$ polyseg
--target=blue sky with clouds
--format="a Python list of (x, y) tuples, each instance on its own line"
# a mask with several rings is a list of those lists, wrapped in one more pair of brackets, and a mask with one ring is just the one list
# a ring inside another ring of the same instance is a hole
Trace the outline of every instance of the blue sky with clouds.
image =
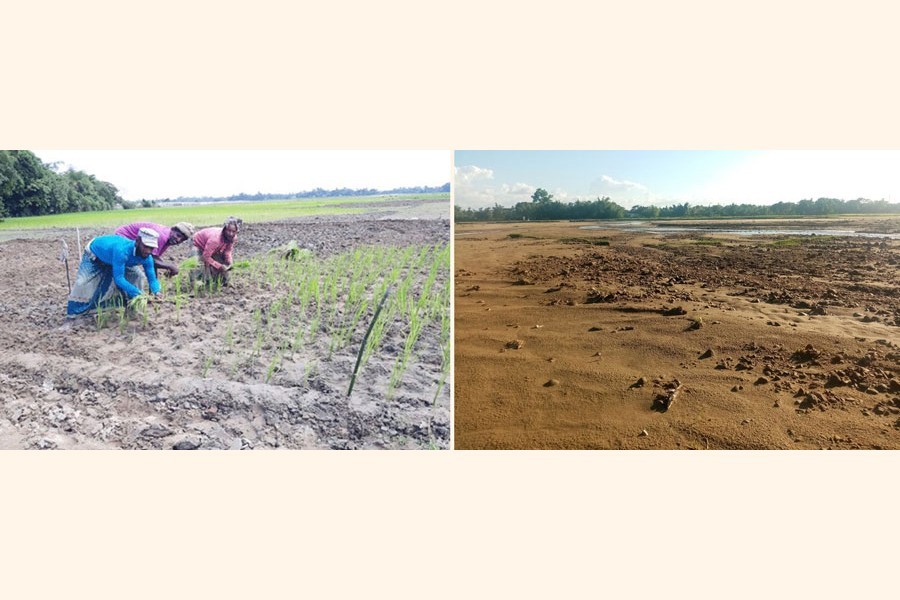
[(686, 202), (696, 205), (740, 203), (771, 204), (781, 201), (795, 202), (805, 198), (831, 197), (844, 199), (863, 198), (900, 201), (900, 151), (771, 150), (767, 151), (456, 151), (455, 156), (455, 204), (465, 208), (480, 208), (497, 204), (508, 206), (528, 200), (537, 187), (547, 189), (559, 201), (590, 200), (602, 195), (625, 207), (653, 204), (660, 206)]

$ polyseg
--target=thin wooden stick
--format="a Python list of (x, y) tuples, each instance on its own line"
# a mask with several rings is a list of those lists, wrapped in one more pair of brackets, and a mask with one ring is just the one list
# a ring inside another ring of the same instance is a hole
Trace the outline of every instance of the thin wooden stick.
[(362, 341), (361, 345), (351, 379), (347, 395), (348, 399), (352, 392), (365, 348), (367, 341), (376, 321), (377, 321), (384, 304), (387, 299), (390, 292), (390, 286), (389, 286), (375, 311), (373, 318), (369, 325)]

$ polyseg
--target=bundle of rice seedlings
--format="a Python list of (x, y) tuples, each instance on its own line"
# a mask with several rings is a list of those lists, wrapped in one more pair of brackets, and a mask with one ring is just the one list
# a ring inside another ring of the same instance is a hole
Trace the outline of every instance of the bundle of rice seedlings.
[(136, 313), (143, 314), (146, 310), (148, 300), (148, 296), (145, 294), (141, 294), (131, 299), (128, 303), (127, 307)]
[(199, 258), (195, 256), (191, 256), (185, 260), (180, 263), (179, 267), (179, 271), (189, 271), (193, 269), (199, 268), (200, 264)]
[(269, 252), (285, 260), (296, 261), (306, 256), (311, 256), (312, 252), (307, 249), (300, 248), (295, 240), (292, 240), (288, 243), (273, 249)]

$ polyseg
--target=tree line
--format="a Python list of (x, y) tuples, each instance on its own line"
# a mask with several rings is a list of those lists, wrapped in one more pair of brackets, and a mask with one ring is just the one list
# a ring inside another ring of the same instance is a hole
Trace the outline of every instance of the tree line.
[(83, 211), (106, 210), (121, 206), (126, 209), (135, 205), (120, 198), (116, 187), (108, 182), (98, 180), (95, 176), (81, 171), (71, 170), (61, 173), (54, 171), (55, 165), (44, 164), (33, 152), (22, 150), (0, 150), (0, 217), (18, 217)]
[(538, 188), (532, 196), (530, 202), (521, 202), (512, 207), (497, 205), (479, 209), (455, 207), (455, 218), (456, 222), (481, 221), (611, 219), (634, 218), (646, 219), (688, 217), (699, 218), (779, 216), (821, 216), (837, 214), (900, 214), (900, 203), (890, 203), (884, 200), (871, 200), (865, 199), (843, 200), (831, 198), (805, 199), (798, 202), (780, 202), (770, 205), (738, 204), (702, 206), (685, 203), (663, 207), (651, 206), (636, 206), (628, 210), (612, 201), (607, 197), (599, 197), (594, 201), (559, 202), (544, 189)]
[(427, 186), (401, 187), (388, 190), (380, 190), (369, 188), (350, 189), (345, 187), (328, 190), (319, 187), (308, 191), (288, 193), (259, 193), (253, 194), (241, 193), (226, 197), (197, 196), (191, 197), (180, 197), (174, 200), (170, 199), (161, 200), (161, 202), (170, 202), (175, 201), (183, 203), (188, 202), (256, 201), (273, 200), (318, 198), (339, 197), (352, 197), (399, 194), (450, 193), (450, 182), (440, 186)]

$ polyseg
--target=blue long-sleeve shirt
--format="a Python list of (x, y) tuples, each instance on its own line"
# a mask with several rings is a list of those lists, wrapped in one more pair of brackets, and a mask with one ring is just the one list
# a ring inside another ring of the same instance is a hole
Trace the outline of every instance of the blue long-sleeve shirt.
[(95, 237), (90, 244), (90, 250), (100, 261), (111, 266), (115, 285), (126, 294), (130, 299), (141, 294), (141, 290), (126, 280), (125, 275), (125, 268), (142, 265), (146, 274), (151, 293), (159, 293), (160, 285), (156, 277), (152, 255), (142, 258), (136, 254), (136, 242), (117, 235)]

